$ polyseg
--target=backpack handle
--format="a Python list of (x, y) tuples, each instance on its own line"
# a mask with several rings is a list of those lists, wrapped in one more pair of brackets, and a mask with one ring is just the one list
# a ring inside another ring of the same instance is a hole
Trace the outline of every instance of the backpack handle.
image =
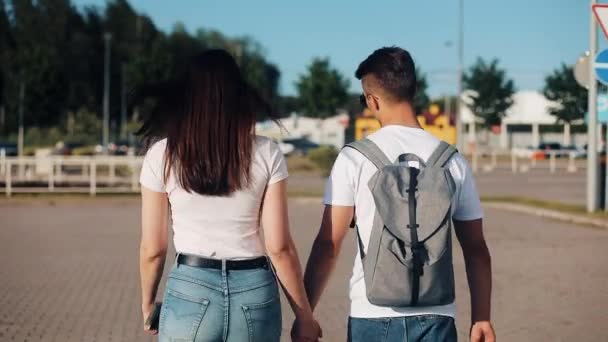
[(431, 155), (427, 161), (427, 165), (431, 167), (435, 166), (440, 167), (444, 167), (450, 159), (454, 154), (458, 153), (458, 150), (448, 143), (442, 140), (439, 145)]
[(369, 160), (379, 169), (392, 164), (384, 152), (371, 140), (366, 138), (362, 140), (352, 142), (344, 146), (354, 149), (360, 153)]

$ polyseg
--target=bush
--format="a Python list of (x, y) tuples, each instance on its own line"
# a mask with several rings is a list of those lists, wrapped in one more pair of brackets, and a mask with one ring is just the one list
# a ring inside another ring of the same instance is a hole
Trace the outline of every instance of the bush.
[(308, 155), (308, 158), (319, 167), (324, 176), (329, 176), (332, 167), (338, 154), (338, 150), (332, 146), (323, 146), (310, 151)]
[(78, 147), (73, 149), (72, 151), (72, 155), (79, 156), (92, 156), (96, 154), (95, 150), (95, 146), (85, 146), (81, 147)]
[(308, 158), (296, 155), (290, 155), (287, 159), (287, 163), (290, 174), (303, 174), (318, 173), (319, 169), (316, 164), (309, 159)]
[(52, 146), (63, 137), (63, 134), (59, 128), (55, 127), (45, 128), (34, 127), (30, 127), (25, 130), (24, 138), (24, 142), (25, 146)]

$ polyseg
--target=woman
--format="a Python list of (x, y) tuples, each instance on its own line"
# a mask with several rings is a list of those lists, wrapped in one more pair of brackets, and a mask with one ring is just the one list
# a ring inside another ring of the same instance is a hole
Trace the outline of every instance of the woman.
[[(254, 130), (257, 114), (269, 113), (268, 107), (246, 82), (233, 58), (223, 50), (210, 50), (193, 58), (184, 77), (165, 84), (142, 88), (137, 97), (141, 99), (154, 98), (155, 105), (139, 132), (150, 146), (144, 160), (140, 180), (142, 187), (142, 233), (140, 255), (143, 319), (147, 318), (153, 309), (168, 247), (168, 217), (170, 211), (177, 256), (166, 283), (158, 331), (161, 341), (279, 341), (281, 333), (281, 307), (273, 267), (295, 314), (296, 321), (292, 335), (295, 340), (316, 341), (321, 331), (314, 320), (303, 285), (301, 267), (289, 230), (287, 213), (286, 186), (287, 171), (285, 161), (276, 143), (267, 138), (256, 136)], [(263, 241), (260, 234), (260, 223), (264, 228)]]

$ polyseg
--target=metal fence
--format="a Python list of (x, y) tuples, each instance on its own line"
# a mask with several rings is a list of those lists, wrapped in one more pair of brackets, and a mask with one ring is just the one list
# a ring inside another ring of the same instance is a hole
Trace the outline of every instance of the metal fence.
[(519, 151), (511, 150), (513, 151), (501, 152), (493, 151), (486, 153), (474, 153), (466, 155), (471, 165), (472, 170), (476, 173), (481, 172), (492, 172), (505, 167), (510, 169), (512, 173), (526, 173), (532, 170), (544, 170), (551, 174), (563, 171), (570, 173), (576, 173), (584, 164), (582, 159), (578, 159), (575, 153), (566, 153), (555, 151), (546, 151), (547, 157), (543, 160), (539, 160), (530, 156), (522, 156)]

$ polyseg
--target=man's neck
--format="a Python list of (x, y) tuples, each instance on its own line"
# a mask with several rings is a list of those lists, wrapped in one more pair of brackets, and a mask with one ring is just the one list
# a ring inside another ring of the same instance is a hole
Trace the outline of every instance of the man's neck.
[(422, 128), (419, 123), (417, 119), (414, 111), (411, 105), (407, 104), (402, 104), (396, 106), (389, 111), (384, 117), (378, 119), (383, 127), (388, 126), (395, 126), (393, 125), (415, 128)]

